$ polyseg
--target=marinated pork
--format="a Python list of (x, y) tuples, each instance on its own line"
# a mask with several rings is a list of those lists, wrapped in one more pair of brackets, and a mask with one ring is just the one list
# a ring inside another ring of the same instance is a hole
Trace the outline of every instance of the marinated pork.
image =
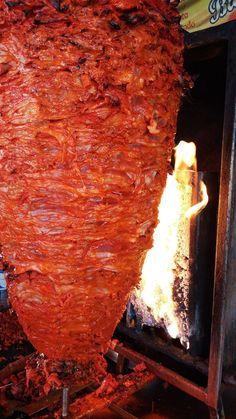
[(37, 350), (52, 359), (86, 361), (107, 350), (109, 340), (124, 310), (130, 290), (138, 283), (142, 264), (147, 250), (151, 247), (153, 230), (157, 219), (157, 209), (166, 180), (175, 132), (177, 114), (184, 85), (183, 72), (183, 38), (176, 9), (163, 0), (102, 0), (98, 1), (74, 0), (0, 0), (0, 239), (4, 269), (8, 272), (8, 287), (11, 303), (27, 336)]

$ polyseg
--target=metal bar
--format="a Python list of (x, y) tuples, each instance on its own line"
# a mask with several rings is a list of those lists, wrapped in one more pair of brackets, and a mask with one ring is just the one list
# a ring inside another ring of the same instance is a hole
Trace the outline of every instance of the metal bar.
[(136, 363), (144, 363), (149, 371), (153, 372), (156, 376), (176, 387), (188, 394), (192, 396), (205, 403), (206, 403), (207, 399), (207, 394), (206, 389), (195, 384), (189, 380), (185, 378), (171, 370), (161, 365), (145, 356), (138, 353), (126, 347), (117, 345), (114, 350)]
[(235, 67), (236, 59), (236, 38), (234, 37), (229, 40), (228, 47), (228, 54), (227, 71), (224, 126), (224, 132), (222, 148), (220, 192), (218, 219), (218, 224), (216, 254), (215, 279), (212, 319), (210, 352), (209, 361), (208, 394), (207, 404), (211, 407), (217, 409), (220, 389), (222, 378), (222, 369), (224, 348), (225, 332), (226, 328), (225, 321), (225, 304), (226, 286), (229, 279), (229, 267), (230, 261), (228, 256), (230, 247), (229, 239), (232, 226), (232, 220), (234, 216), (232, 212), (234, 208), (232, 205), (233, 183), (236, 178), (236, 166), (235, 145), (236, 141), (235, 134), (236, 126), (235, 128), (236, 112), (235, 106), (236, 100), (236, 71)]
[(68, 399), (69, 388), (68, 387), (64, 387), (66, 388), (63, 388), (62, 393), (62, 417), (67, 417), (68, 415), (68, 401), (69, 397)]
[(0, 290), (0, 312), (4, 312), (9, 311), (7, 310), (11, 307), (10, 306), (8, 302), (7, 295), (7, 291), (5, 290)]
[(139, 418), (133, 415), (116, 404), (112, 403), (109, 405), (109, 409), (115, 413), (122, 418), (129, 419), (137, 419)]
[(120, 322), (117, 328), (117, 333), (122, 335), (122, 338), (127, 337), (131, 339), (134, 344), (139, 344), (142, 348), (147, 349), (147, 348), (153, 351), (157, 354), (160, 353), (171, 358), (177, 362), (183, 364), (188, 367), (198, 371), (202, 374), (206, 376), (208, 375), (208, 366), (206, 361), (200, 360), (196, 357), (193, 357), (192, 355), (180, 348), (176, 347), (171, 343), (165, 341), (154, 334), (151, 336), (144, 331), (140, 332), (135, 329), (127, 327), (124, 323)]
[(0, 386), (0, 390), (1, 390), (13, 385), (12, 381), (11, 383), (9, 383), (5, 385)]
[[(215, 248), (216, 230), (218, 206), (219, 194), (219, 181), (217, 173), (198, 172), (198, 177), (199, 187), (197, 188), (198, 194), (201, 187), (199, 183), (203, 181), (207, 188), (207, 192), (210, 198), (206, 208), (196, 217), (192, 217), (190, 229), (190, 258), (191, 274), (189, 280), (188, 309), (187, 313), (189, 321), (189, 328), (191, 331), (189, 338), (190, 345), (189, 354), (193, 356), (193, 360), (197, 356), (208, 358), (209, 354), (211, 323), (211, 317), (213, 294), (215, 259)], [(200, 202), (200, 195), (196, 199)]]
[(116, 366), (116, 373), (119, 374), (124, 374), (124, 371), (126, 362), (126, 358), (120, 354), (118, 354), (118, 356)]
[(209, 406), (209, 411), (210, 419), (225, 419), (225, 415), (223, 405), (221, 397), (219, 400), (219, 404), (218, 409), (217, 409), (210, 407)]

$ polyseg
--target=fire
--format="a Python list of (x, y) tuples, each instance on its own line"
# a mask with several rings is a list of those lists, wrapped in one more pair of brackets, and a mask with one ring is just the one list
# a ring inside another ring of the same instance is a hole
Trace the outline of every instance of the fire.
[[(159, 207), (159, 214), (158, 218), (159, 222), (154, 232), (153, 239), (153, 246), (147, 253), (142, 270), (141, 280), (139, 288), (135, 291), (134, 300), (135, 307), (138, 305), (147, 307), (156, 324), (164, 326), (168, 332), (170, 336), (174, 338), (179, 337), (184, 345), (189, 348), (188, 338), (190, 333), (187, 319), (183, 319), (178, 311), (178, 299), (182, 298), (181, 305), (185, 304), (186, 313), (188, 310), (188, 299), (186, 295), (190, 273), (190, 230), (191, 220), (208, 204), (208, 198), (205, 184), (201, 181), (199, 186), (200, 192), (200, 202), (196, 203), (196, 188), (198, 184), (197, 174), (196, 147), (193, 142), (188, 143), (181, 141), (175, 149), (175, 166), (173, 175), (168, 175), (165, 189)], [(179, 283), (176, 287), (176, 278), (178, 278)], [(174, 288), (177, 294), (174, 298)]]

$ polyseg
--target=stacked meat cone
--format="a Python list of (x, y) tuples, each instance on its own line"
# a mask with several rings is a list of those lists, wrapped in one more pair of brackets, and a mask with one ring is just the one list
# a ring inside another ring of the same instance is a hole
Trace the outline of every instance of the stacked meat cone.
[(0, 144), (0, 240), (3, 264), (8, 274), (8, 289), (11, 303), (26, 334), (36, 349), (52, 359), (87, 361), (106, 351), (114, 330), (124, 311), (131, 288), (138, 284), (142, 265), (146, 252), (152, 246), (152, 235), (157, 219), (157, 210), (166, 180), (176, 127), (176, 119), (183, 88), (183, 38), (176, 9), (163, 0), (131, 1), (78, 1), (28, 0), (11, 2), (0, 0), (0, 87), (1, 91), (0, 114), (1, 133)]

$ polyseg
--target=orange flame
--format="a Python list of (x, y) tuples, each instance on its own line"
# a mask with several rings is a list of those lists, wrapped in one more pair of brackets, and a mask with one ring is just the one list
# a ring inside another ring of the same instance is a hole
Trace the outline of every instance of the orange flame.
[(193, 142), (188, 143), (181, 141), (175, 149), (175, 167), (173, 175), (168, 175), (166, 185), (159, 208), (158, 224), (154, 232), (153, 239), (153, 246), (147, 253), (142, 270), (141, 280), (139, 288), (135, 292), (136, 300), (141, 300), (150, 310), (156, 322), (165, 326), (170, 336), (174, 338), (179, 337), (189, 347), (188, 340), (188, 336), (181, 335), (179, 324), (180, 320), (176, 313), (176, 303), (173, 299), (173, 287), (175, 279), (176, 265), (176, 255), (182, 253), (189, 259), (190, 227), (190, 218), (197, 215), (208, 204), (208, 198), (205, 184), (201, 181), (200, 188), (201, 202), (192, 206), (193, 188), (192, 176), (196, 174), (197, 167), (196, 156), (196, 146)]

